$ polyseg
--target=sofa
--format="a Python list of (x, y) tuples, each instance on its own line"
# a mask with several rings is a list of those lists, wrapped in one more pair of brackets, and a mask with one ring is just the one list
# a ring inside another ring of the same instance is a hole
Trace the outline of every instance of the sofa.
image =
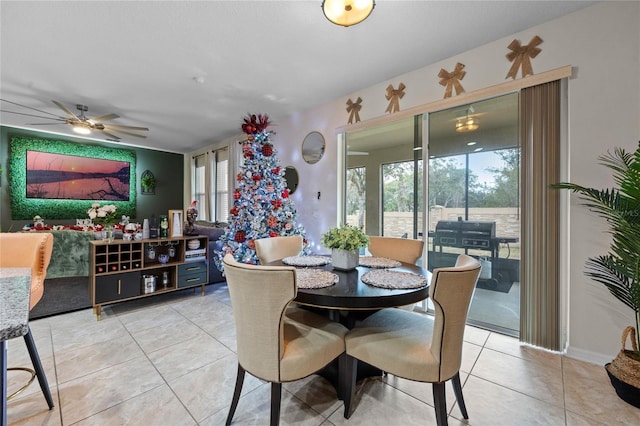
[(209, 257), (208, 261), (209, 273), (209, 283), (213, 283), (225, 281), (225, 278), (220, 270), (219, 271), (214, 260), (215, 250), (221, 250), (221, 244), (219, 244), (218, 240), (225, 232), (227, 224), (222, 222), (212, 222), (200, 220), (194, 221), (194, 233), (201, 235), (206, 235), (209, 239), (209, 245), (208, 249)]

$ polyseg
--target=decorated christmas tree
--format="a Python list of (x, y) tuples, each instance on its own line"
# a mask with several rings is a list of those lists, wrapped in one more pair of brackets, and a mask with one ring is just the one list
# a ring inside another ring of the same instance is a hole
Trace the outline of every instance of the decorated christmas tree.
[(242, 142), (243, 163), (236, 177), (237, 187), (233, 192), (234, 202), (228, 221), (229, 225), (224, 234), (220, 237), (221, 249), (215, 251), (215, 261), (218, 268), (223, 271), (222, 258), (231, 251), (237, 261), (252, 264), (259, 264), (255, 249), (255, 240), (263, 238), (296, 235), (303, 236), (303, 253), (307, 254), (309, 250), (304, 228), (296, 223), (296, 211), (294, 202), (290, 199), (284, 176), (284, 168), (279, 165), (277, 151), (273, 146), (270, 139), (273, 132), (266, 130), (270, 124), (268, 115), (247, 115), (242, 125), (243, 132), (247, 134), (247, 139)]

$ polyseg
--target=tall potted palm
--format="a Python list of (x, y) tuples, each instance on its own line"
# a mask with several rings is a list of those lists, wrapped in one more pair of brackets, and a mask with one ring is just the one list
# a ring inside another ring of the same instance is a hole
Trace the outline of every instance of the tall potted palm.
[[(605, 286), (613, 296), (633, 310), (635, 314), (635, 327), (628, 327), (623, 334), (623, 347), (614, 361), (606, 366), (613, 385), (620, 398), (640, 408), (640, 350), (640, 334), (635, 332), (640, 330), (640, 141), (638, 147), (633, 153), (620, 148), (599, 157), (600, 163), (612, 171), (616, 187), (605, 189), (590, 188), (571, 183), (560, 183), (552, 186), (558, 189), (567, 189), (578, 194), (584, 205), (607, 221), (611, 238), (611, 242), (608, 253), (588, 259), (586, 263), (586, 275)], [(627, 332), (631, 332), (632, 350), (625, 350)]]

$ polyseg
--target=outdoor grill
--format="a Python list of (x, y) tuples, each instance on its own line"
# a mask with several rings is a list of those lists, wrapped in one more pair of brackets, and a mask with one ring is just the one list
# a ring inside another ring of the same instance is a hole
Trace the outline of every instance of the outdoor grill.
[(496, 222), (468, 221), (440, 221), (436, 224), (435, 233), (435, 239), (434, 243), (439, 246), (445, 246), (469, 249), (474, 249), (493, 250), (493, 244), (496, 234)]

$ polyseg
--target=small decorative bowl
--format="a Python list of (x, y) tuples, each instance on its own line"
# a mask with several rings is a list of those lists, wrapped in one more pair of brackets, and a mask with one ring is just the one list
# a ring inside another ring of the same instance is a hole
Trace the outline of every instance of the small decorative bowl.
[(161, 254), (158, 256), (158, 260), (161, 264), (165, 264), (168, 263), (169, 259), (169, 255), (167, 254)]
[(192, 239), (194, 240), (189, 240), (187, 244), (188, 248), (192, 250), (198, 249), (200, 246), (200, 241), (197, 239)]

